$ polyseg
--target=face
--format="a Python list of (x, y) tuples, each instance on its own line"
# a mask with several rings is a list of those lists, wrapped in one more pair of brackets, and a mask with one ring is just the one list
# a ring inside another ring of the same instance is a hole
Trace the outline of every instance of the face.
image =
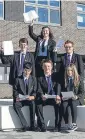
[(44, 28), (42, 31), (43, 37), (49, 37), (49, 28)]
[(20, 47), (22, 52), (26, 52), (28, 47), (27, 43), (22, 43), (20, 42), (19, 48)]
[(43, 63), (43, 66), (44, 74), (51, 75), (52, 71), (52, 64), (50, 63)]
[(73, 72), (71, 68), (68, 68), (67, 71), (67, 75), (71, 77), (73, 76)]
[(65, 45), (65, 49), (66, 53), (70, 54), (73, 53), (74, 48), (73, 47), (71, 43), (69, 43)]
[(24, 69), (24, 74), (26, 77), (30, 77), (29, 76), (31, 72), (31, 69)]

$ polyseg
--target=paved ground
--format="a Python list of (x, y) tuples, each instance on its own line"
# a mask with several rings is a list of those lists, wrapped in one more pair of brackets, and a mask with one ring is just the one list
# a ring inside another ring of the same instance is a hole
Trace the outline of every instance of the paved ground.
[(38, 132), (30, 132), (32, 131), (24, 132), (24, 133), (13, 131), (9, 131), (11, 132), (0, 132), (0, 139), (85, 139), (85, 132), (73, 131), (70, 133), (66, 133), (52, 132), (48, 131), (44, 133)]

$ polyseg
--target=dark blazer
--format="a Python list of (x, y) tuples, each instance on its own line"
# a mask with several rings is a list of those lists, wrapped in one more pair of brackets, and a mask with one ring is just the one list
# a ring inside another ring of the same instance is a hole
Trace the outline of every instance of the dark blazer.
[[(80, 104), (84, 104), (84, 95), (85, 97), (84, 89), (84, 85), (82, 77), (81, 76), (79, 86), (73, 88), (74, 95), (78, 96), (78, 97)], [(67, 88), (64, 88), (64, 91), (67, 91)]]
[[(56, 45), (56, 43), (53, 39), (49, 39), (48, 41), (47, 52), (47, 58), (50, 59), (55, 63), (57, 59), (57, 53), (54, 53), (53, 51)], [(29, 24), (29, 33), (30, 37), (36, 42), (35, 57), (35, 61), (38, 55), (39, 49), (39, 45), (40, 47), (39, 43), (41, 39), (42, 39), (40, 35), (38, 37), (37, 35), (33, 33), (33, 26), (30, 26)]]
[[(83, 77), (84, 77), (84, 67), (81, 55), (74, 53), (73, 52), (71, 63), (75, 64), (76, 67), (79, 75)], [(59, 71), (60, 79), (62, 86), (64, 83), (64, 75), (66, 64), (65, 66), (66, 59), (66, 55), (68, 54), (65, 53), (61, 55), (60, 60), (60, 66)]]
[(30, 75), (28, 83), (28, 94), (26, 91), (24, 80), (23, 76), (21, 76), (18, 78), (16, 78), (16, 81), (14, 87), (13, 98), (16, 99), (14, 98), (18, 97), (19, 94), (26, 95), (33, 96), (37, 97), (36, 96), (37, 82), (35, 77), (34, 77)]
[[(48, 93), (48, 86), (45, 76), (41, 76), (43, 77), (39, 77), (38, 80), (38, 86), (37, 93), (37, 97), (42, 97), (42, 95), (44, 95)], [(55, 93), (55, 95), (59, 95), (60, 97), (61, 93), (61, 86), (59, 82), (58, 81), (57, 74), (55, 73), (54, 72), (51, 76), (53, 86), (53, 90)]]
[[(10, 85), (14, 85), (15, 79), (16, 78), (20, 75), (20, 51), (16, 51), (18, 52), (15, 52), (13, 56), (3, 56), (5, 55), (1, 54), (1, 59), (3, 64), (10, 64), (10, 70), (9, 79), (9, 83)], [(32, 63), (32, 75), (35, 76), (35, 67), (34, 56), (29, 52), (27, 52), (25, 58), (24, 62), (28, 62)]]

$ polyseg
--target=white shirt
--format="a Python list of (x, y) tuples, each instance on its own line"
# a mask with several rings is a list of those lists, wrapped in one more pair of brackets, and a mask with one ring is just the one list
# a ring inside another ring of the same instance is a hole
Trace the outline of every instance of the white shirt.
[(45, 46), (44, 44), (45, 48), (45, 50), (46, 51), (42, 52), (42, 46), (43, 40), (40, 41), (40, 46), (38, 56), (47, 56), (47, 50), (48, 40), (45, 41)]

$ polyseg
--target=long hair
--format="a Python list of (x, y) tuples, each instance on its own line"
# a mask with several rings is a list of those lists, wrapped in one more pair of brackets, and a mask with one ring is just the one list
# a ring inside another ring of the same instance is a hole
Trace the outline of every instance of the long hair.
[(65, 87), (67, 87), (68, 75), (68, 70), (72, 70), (73, 76), (72, 74), (74, 81), (74, 85), (75, 87), (79, 86), (79, 84), (80, 80), (79, 75), (77, 71), (76, 66), (74, 64), (70, 64), (70, 65), (66, 67), (65, 72)]
[(43, 29), (48, 28), (49, 30), (49, 38), (52, 39), (54, 38), (53, 34), (51, 30), (48, 26), (46, 26), (42, 27), (40, 38), (41, 37), (43, 40)]

